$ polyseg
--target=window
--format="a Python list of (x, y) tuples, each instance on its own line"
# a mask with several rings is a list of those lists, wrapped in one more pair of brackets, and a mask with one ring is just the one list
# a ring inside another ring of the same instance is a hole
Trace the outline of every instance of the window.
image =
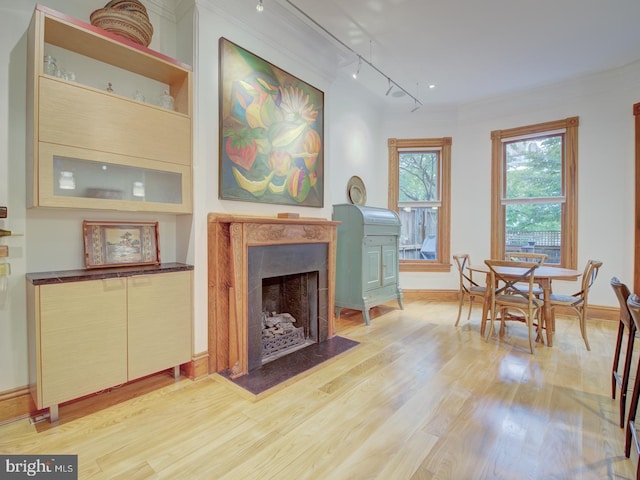
[(388, 140), (389, 156), (389, 208), (399, 214), (402, 225), (400, 239), (399, 255), (401, 271), (450, 271), (450, 265), (450, 185), (451, 137), (431, 139), (398, 139), (392, 138)]
[(491, 248), (492, 258), (503, 258), (506, 252), (529, 252), (544, 253), (549, 256), (546, 262), (576, 269), (577, 261), (577, 157), (578, 117), (563, 120), (492, 132), (492, 225)]

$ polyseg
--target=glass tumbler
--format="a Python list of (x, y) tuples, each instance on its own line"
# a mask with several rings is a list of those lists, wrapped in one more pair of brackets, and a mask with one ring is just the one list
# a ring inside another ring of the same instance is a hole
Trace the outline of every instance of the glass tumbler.
[(50, 55), (45, 55), (44, 58), (44, 73), (48, 75), (55, 76), (57, 73), (57, 69), (56, 62), (55, 58)]

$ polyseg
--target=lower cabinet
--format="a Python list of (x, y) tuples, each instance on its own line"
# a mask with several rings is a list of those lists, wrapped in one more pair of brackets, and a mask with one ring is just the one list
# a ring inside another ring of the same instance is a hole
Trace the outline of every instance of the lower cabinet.
[(169, 368), (176, 368), (191, 360), (192, 314), (192, 271), (178, 271), (174, 272), (135, 275), (124, 277), (42, 284), (29, 280), (27, 286), (31, 394), (38, 409), (49, 408), (51, 422), (58, 419), (58, 404), (111, 387)]

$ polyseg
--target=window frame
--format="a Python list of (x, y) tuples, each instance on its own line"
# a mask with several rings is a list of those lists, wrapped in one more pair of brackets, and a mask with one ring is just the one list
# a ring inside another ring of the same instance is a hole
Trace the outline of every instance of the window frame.
[(451, 153), (452, 137), (443, 137), (441, 138), (426, 138), (408, 139), (388, 138), (389, 169), (388, 180), (388, 208), (399, 213), (399, 155), (401, 150), (411, 149), (428, 151), (438, 149), (440, 153), (440, 205), (438, 215), (438, 233), (436, 253), (436, 260), (416, 259), (399, 259), (399, 268), (400, 272), (409, 271), (416, 271), (449, 272), (451, 268), (450, 257), (451, 180)]
[(503, 142), (515, 140), (519, 137), (530, 137), (556, 133), (560, 130), (564, 131), (563, 173), (565, 201), (561, 210), (561, 222), (562, 226), (561, 239), (560, 266), (573, 269), (577, 268), (578, 216), (578, 135), (579, 117), (570, 117), (565, 119), (502, 130), (491, 131), (492, 152), (491, 211), (491, 258), (502, 259), (505, 255), (505, 215), (506, 209), (503, 196), (505, 190), (504, 153)]

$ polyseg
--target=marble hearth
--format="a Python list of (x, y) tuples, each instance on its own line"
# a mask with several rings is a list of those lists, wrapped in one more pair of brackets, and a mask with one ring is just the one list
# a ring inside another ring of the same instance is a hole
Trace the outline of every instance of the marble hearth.
[[(263, 289), (273, 289), (274, 279), (281, 283), (293, 282), (299, 287), (285, 286), (287, 291), (296, 293), (297, 299), (292, 308), (301, 319), (307, 335), (312, 343), (321, 344), (335, 336), (333, 323), (336, 238), (336, 222), (314, 218), (284, 218), (245, 216), (212, 213), (208, 215), (209, 275), (209, 372), (229, 371), (231, 378), (238, 378), (262, 366), (261, 315), (264, 308)], [(305, 301), (311, 305), (305, 307), (294, 306)], [(302, 297), (298, 291), (305, 292)]]

